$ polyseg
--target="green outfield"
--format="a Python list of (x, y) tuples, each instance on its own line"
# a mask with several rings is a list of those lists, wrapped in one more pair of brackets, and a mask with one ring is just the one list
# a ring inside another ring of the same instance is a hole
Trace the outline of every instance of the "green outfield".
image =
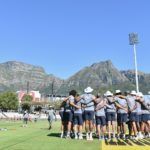
[(12, 122), (14, 121), (0, 121), (0, 129), (5, 128), (8, 130), (1, 130), (0, 133), (0, 150), (84, 150), (82, 149), (91, 150), (100, 150), (101, 146), (100, 142), (96, 139), (93, 141), (80, 140), (64, 139), (59, 138), (59, 129), (60, 123), (58, 122), (54, 122), (54, 126), (53, 129), (49, 131), (46, 126), (48, 126), (47, 121), (39, 121), (36, 123), (33, 122), (29, 124), (27, 128), (23, 128), (22, 126), (22, 122), (20, 121)]
[(89, 150), (121, 150), (149, 150), (150, 148), (150, 139), (136, 140), (127, 140), (107, 141), (102, 141), (102, 143), (96, 138), (92, 141), (81, 140), (67, 139), (62, 139), (59, 137), (59, 133), (60, 123), (59, 121), (55, 122), (54, 121), (54, 126), (52, 130), (47, 129), (48, 125), (47, 121), (37, 121), (37, 123), (31, 122), (29, 124), (27, 128), (22, 127), (22, 121), (15, 121), (17, 122), (11, 121), (7, 121), (1, 120), (0, 123), (0, 128), (4, 130), (0, 130), (0, 150), (84, 150), (82, 149)]

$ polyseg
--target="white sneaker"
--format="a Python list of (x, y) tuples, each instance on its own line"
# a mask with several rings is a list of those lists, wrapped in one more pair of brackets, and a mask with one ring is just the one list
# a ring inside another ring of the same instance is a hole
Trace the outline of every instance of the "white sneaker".
[(145, 138), (144, 137), (143, 134), (140, 135), (141, 139)]
[(86, 140), (89, 140), (90, 138), (88, 132), (86, 135)]
[(123, 139), (126, 139), (126, 137), (124, 133), (123, 135)]
[(69, 139), (71, 138), (70, 135), (67, 135), (66, 138)]
[(79, 137), (79, 140), (82, 140), (83, 138), (81, 134)]
[(139, 139), (143, 139), (144, 137), (142, 134), (138, 134), (138, 137)]
[(120, 139), (120, 134), (118, 134), (117, 137), (117, 139)]
[(78, 133), (76, 132), (74, 132), (74, 137), (73, 135), (74, 139), (78, 139)]
[(92, 133), (90, 133), (89, 140), (91, 140), (92, 142), (93, 138)]
[(114, 139), (116, 137), (114, 133), (113, 136)]
[(63, 138), (64, 134), (63, 136), (63, 133), (61, 133), (60, 138)]
[(135, 140), (138, 140), (139, 139), (137, 135), (135, 138)]
[(90, 137), (89, 140), (93, 141), (93, 137)]
[(129, 136), (129, 139), (133, 139), (133, 136)]

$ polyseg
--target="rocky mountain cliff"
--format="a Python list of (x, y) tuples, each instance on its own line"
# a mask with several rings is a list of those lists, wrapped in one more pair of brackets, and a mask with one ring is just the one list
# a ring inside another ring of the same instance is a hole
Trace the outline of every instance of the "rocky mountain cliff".
[[(147, 91), (150, 91), (150, 74), (147, 74), (143, 72), (139, 71), (138, 72), (139, 87), (140, 91), (141, 91), (146, 94), (147, 94)], [(129, 82), (133, 84), (134, 86), (135, 84), (135, 71), (133, 70), (128, 70), (126, 71), (121, 71), (121, 75), (122, 74), (128, 78)]]
[[(95, 63), (92, 65), (88, 67), (86, 67), (81, 70), (64, 82), (64, 83), (59, 90), (59, 92), (65, 93), (69, 91), (71, 89), (75, 89), (82, 92), (85, 87), (90, 86), (96, 90), (94, 91), (104, 91), (108, 89), (112, 90), (113, 91), (116, 89), (120, 89), (124, 91), (129, 90), (135, 90), (135, 74), (134, 70), (122, 71), (120, 71), (116, 68), (114, 66), (110, 60), (106, 61), (100, 62), (99, 63)], [(148, 90), (150, 90), (150, 74), (146, 74), (141, 72), (139, 72), (139, 77), (140, 87), (141, 91), (145, 92)]]
[[(116, 68), (115, 67), (109, 59), (108, 61), (98, 62), (100, 63), (95, 63), (90, 66), (84, 68), (66, 80), (63, 80), (53, 75), (48, 75), (43, 68), (39, 66), (35, 66), (27, 64), (21, 62), (11, 61), (4, 63), (0, 64), (0, 91), (11, 90), (15, 91), (20, 90), (27, 90), (27, 83), (29, 83), (29, 90), (39, 90), (41, 93), (46, 94), (67, 94), (71, 89), (75, 89), (79, 92), (83, 92), (84, 88), (88, 86), (90, 86), (95, 89), (96, 92), (110, 89), (111, 90), (120, 89), (124, 91), (127, 90), (131, 90), (135, 89), (135, 75), (134, 70), (120, 71)], [(144, 92), (150, 91), (150, 74), (146, 74), (142, 72), (139, 72), (139, 83), (141, 91)]]
[(15, 90), (13, 91), (22, 90), (26, 90), (27, 88), (27, 82), (29, 85), (29, 89), (32, 90), (37, 90), (37, 89), (41, 90), (49, 86), (55, 81), (55, 85), (57, 89), (59, 88), (62, 83), (62, 81), (61, 79), (54, 76), (55, 75), (50, 75), (46, 74), (45, 70), (41, 67), (23, 63), (22, 62), (11, 61), (4, 63), (0, 64), (0, 91), (9, 90)]

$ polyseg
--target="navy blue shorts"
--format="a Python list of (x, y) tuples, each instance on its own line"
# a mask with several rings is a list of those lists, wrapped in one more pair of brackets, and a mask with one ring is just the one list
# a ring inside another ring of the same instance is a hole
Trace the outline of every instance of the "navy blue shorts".
[(80, 113), (74, 113), (74, 125), (83, 125), (83, 121), (82, 114)]
[(64, 112), (63, 121), (68, 121), (72, 122), (73, 118), (73, 114), (70, 110), (70, 112)]
[(129, 114), (129, 121), (133, 122), (137, 122), (137, 113), (136, 112), (132, 112), (130, 113)]
[(150, 114), (142, 114), (141, 117), (141, 121), (146, 122), (149, 120), (150, 120)]
[(116, 113), (114, 112), (106, 112), (106, 120), (109, 121), (116, 121)]
[(84, 113), (84, 117), (85, 121), (88, 120), (88, 121), (92, 121), (94, 117), (94, 111), (89, 111), (85, 110)]
[(82, 113), (83, 123), (85, 120), (85, 116), (83, 111)]
[(94, 126), (96, 124), (96, 120), (94, 116), (93, 121)]
[(98, 125), (105, 126), (106, 124), (106, 117), (104, 116), (96, 116), (96, 125)]
[(137, 120), (136, 118), (137, 122), (142, 122), (142, 115), (140, 114), (141, 115), (137, 114)]
[(61, 120), (62, 122), (64, 118), (64, 111), (60, 111), (59, 113)]
[(125, 123), (127, 122), (127, 117), (129, 116), (125, 113), (118, 113), (117, 116), (117, 120), (118, 124)]

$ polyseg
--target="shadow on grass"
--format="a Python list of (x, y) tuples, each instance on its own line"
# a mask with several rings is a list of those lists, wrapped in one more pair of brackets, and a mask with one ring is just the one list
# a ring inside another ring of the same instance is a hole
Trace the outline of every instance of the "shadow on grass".
[(123, 146), (128, 146), (126, 145), (131, 146), (135, 146), (133, 145), (142, 146), (150, 146), (150, 139), (135, 140), (127, 139), (125, 140), (119, 139), (115, 141), (111, 140), (105, 140), (105, 144), (108, 145), (112, 145), (112, 146), (116, 145), (120, 146), (118, 145)]
[(51, 133), (46, 136), (53, 137), (60, 137), (60, 133)]

